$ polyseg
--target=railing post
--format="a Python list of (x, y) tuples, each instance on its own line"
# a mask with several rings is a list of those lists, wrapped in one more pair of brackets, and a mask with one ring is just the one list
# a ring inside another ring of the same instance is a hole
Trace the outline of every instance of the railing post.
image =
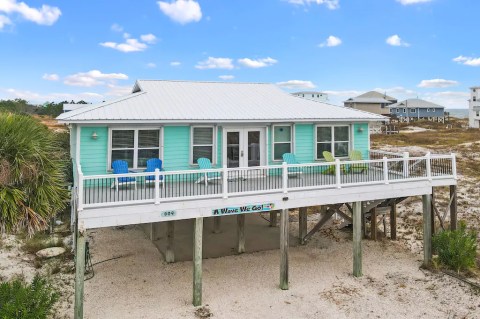
[(222, 175), (223, 181), (222, 179), (223, 189), (223, 198), (228, 198), (228, 178), (227, 165), (223, 165)]
[(80, 170), (78, 173), (78, 201), (77, 210), (82, 212), (84, 203), (83, 204), (84, 190), (84, 176), (82, 172)]
[(457, 175), (456, 162), (456, 155), (455, 153), (451, 153), (452, 161), (452, 174), (455, 180), (457, 179)]
[(384, 180), (385, 184), (389, 184), (388, 173), (389, 173), (388, 170), (388, 161), (387, 157), (384, 156), (383, 159), (383, 166), (384, 176)]
[(429, 152), (427, 152), (425, 156), (426, 160), (426, 171), (428, 180), (432, 181), (431, 168), (431, 153)]
[(337, 159), (335, 159), (335, 164), (336, 182), (337, 188), (341, 188), (341, 178), (340, 165), (340, 161), (337, 157)]
[(404, 152), (403, 155), (403, 172), (404, 178), (408, 178), (409, 176), (409, 152)]
[(286, 194), (288, 193), (288, 169), (287, 164), (288, 163), (284, 162), (282, 164), (282, 169), (283, 193)]
[[(156, 168), (155, 171), (155, 203), (156, 205), (160, 204), (160, 172), (158, 168)], [(162, 182), (165, 183), (165, 181)]]

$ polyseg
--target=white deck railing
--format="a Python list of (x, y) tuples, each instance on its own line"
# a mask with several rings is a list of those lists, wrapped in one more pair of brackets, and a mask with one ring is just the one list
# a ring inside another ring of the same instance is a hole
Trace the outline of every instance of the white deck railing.
[(226, 198), (238, 196), (274, 193), (287, 193), (295, 191), (362, 186), (366, 185), (399, 183), (417, 180), (429, 180), (449, 178), (456, 178), (456, 161), (455, 154), (434, 156), (428, 153), (421, 157), (409, 157), (402, 154), (401, 158), (396, 157), (355, 161), (340, 161), (289, 165), (285, 163), (281, 165), (240, 168), (224, 168), (204, 170), (158, 171), (147, 173), (109, 174), (85, 176), (77, 165), (78, 209), (113, 206), (150, 203), (158, 205), (163, 202), (185, 200), (193, 200), (213, 198)]

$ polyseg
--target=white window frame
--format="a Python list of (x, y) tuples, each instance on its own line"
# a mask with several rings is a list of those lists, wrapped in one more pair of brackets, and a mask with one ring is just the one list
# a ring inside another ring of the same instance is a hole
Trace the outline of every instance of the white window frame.
[(398, 108), (396, 108), (396, 113), (400, 113), (400, 109)]
[[(212, 146), (212, 164), (213, 166), (217, 164), (217, 131), (218, 129), (216, 125), (193, 125), (195, 126), (190, 126), (190, 138), (189, 161), (190, 165), (198, 167), (198, 163), (194, 163), (193, 160), (193, 147), (196, 146)], [(213, 130), (213, 144), (195, 144), (194, 146), (194, 129), (197, 128), (212, 128)]]
[(411, 109), (410, 112), (412, 113), (416, 113), (417, 109)]
[(430, 108), (427, 108), (427, 112), (430, 112)]
[(406, 110), (408, 109), (404, 108), (403, 109), (403, 113), (404, 113), (408, 112)]
[(432, 108), (432, 113), (436, 112), (435, 111), (435, 108)]
[[(314, 152), (315, 160), (324, 160), (323, 156), (319, 159), (317, 156), (318, 143), (327, 143), (325, 142), (318, 142), (317, 139), (317, 129), (320, 127), (330, 127), (331, 129), (331, 151), (332, 155), (336, 158), (342, 159), (343, 158), (348, 158), (348, 155), (343, 157), (336, 157), (334, 152), (335, 142), (334, 128), (337, 127), (348, 127), (349, 140), (348, 141), (348, 152), (349, 154), (352, 148), (352, 142), (354, 134), (353, 135), (352, 129), (352, 125), (350, 124), (337, 124), (333, 125), (317, 124), (319, 125), (315, 125), (314, 135), (314, 139), (315, 143)], [(346, 142), (344, 141), (337, 141), (340, 142)]]
[[(138, 131), (149, 130), (159, 130), (159, 147), (158, 145), (159, 153), (159, 159), (163, 158), (163, 127), (109, 127), (108, 132), (108, 152), (107, 157), (108, 155), (107, 166), (107, 172), (112, 170), (111, 166), (112, 162), (112, 156), (113, 146), (112, 148), (113, 131), (134, 131), (134, 145), (133, 152), (134, 150), (133, 159), (133, 164), (131, 168), (133, 169), (146, 168), (144, 167), (138, 167), (138, 153), (139, 149), (157, 149), (156, 147), (146, 148), (138, 148)], [(126, 149), (132, 149), (130, 148), (123, 148)], [(120, 149), (114, 149), (117, 150), (122, 150)]]
[(283, 159), (275, 159), (275, 144), (277, 143), (281, 144), (280, 143), (284, 144), (288, 142), (275, 142), (275, 127), (290, 127), (291, 136), (290, 141), (290, 153), (294, 153), (294, 141), (295, 139), (294, 134), (295, 136), (294, 129), (294, 125), (292, 124), (274, 124), (271, 129), (272, 131), (271, 159), (274, 162), (283, 162)]

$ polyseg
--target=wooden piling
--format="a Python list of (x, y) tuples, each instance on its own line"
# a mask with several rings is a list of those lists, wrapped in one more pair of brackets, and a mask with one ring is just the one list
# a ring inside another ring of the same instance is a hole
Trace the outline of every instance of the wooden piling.
[(395, 199), (393, 199), (391, 204), (390, 205), (390, 234), (391, 240), (397, 240), (397, 205), (395, 201)]
[(352, 216), (353, 220), (353, 276), (358, 277), (362, 276), (362, 231), (361, 227), (362, 221), (361, 223), (362, 215), (362, 207), (361, 202), (353, 202), (353, 212)]
[(277, 215), (278, 211), (271, 211), (270, 214), (270, 227), (276, 227), (277, 225)]
[(237, 252), (240, 253), (244, 253), (245, 251), (245, 214), (239, 214), (241, 215), (237, 215)]
[(174, 246), (175, 248), (174, 241), (174, 237), (175, 221), (167, 221), (167, 243), (165, 256), (167, 264), (168, 263), (172, 263), (175, 261)]
[(75, 319), (83, 319), (83, 310), (84, 288), (85, 260), (85, 232), (78, 232), (76, 243), (75, 268), (75, 293), (74, 316)]
[(193, 264), (194, 268), (193, 275), (193, 306), (200, 306), (202, 303), (202, 247), (203, 225), (203, 217), (196, 217), (194, 223), (194, 237), (193, 260)]
[(307, 234), (307, 207), (301, 207), (299, 210), (299, 241), (300, 245), (304, 245), (305, 244), (304, 239)]
[(431, 217), (432, 213), (431, 208), (431, 194), (427, 194), (422, 196), (423, 208), (423, 228), (424, 234), (423, 238), (424, 244), (424, 266), (426, 267), (430, 265), (432, 258), (432, 230)]
[(155, 227), (156, 223), (150, 223), (149, 226), (150, 240), (152, 241), (156, 240), (155, 235), (156, 237), (155, 231)]
[(213, 217), (213, 223), (214, 221), (213, 229), (213, 233), (218, 234), (216, 233), (220, 233), (221, 217), (216, 216), (218, 217)]
[(452, 230), (456, 230), (457, 228), (457, 185), (450, 185), (450, 197), (451, 201), (450, 208), (450, 229)]
[(376, 209), (375, 207), (370, 210), (370, 225), (371, 225), (370, 229), (371, 235), (371, 239), (375, 241), (377, 240), (377, 214)]
[(436, 188), (432, 187), (432, 191), (430, 204), (431, 208), (430, 207), (431, 215), (430, 213), (431, 223), (431, 235), (433, 236), (435, 233), (435, 208), (434, 206), (436, 201), (435, 200), (435, 189)]
[(280, 288), (283, 290), (288, 290), (288, 250), (289, 228), (289, 222), (288, 209), (283, 209), (280, 213), (280, 252), (281, 256), (280, 269)]

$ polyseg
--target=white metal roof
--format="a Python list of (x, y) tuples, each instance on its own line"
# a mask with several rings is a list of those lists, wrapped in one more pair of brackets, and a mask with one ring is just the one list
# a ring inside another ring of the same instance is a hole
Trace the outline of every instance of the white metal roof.
[(380, 115), (315, 101), (295, 97), (283, 91), (274, 85), (263, 83), (206, 82), (180, 81), (149, 80), (138, 80), (135, 85), (132, 94), (122, 98), (94, 105), (90, 105), (76, 110), (61, 114), (57, 119), (64, 123), (181, 123), (204, 122), (266, 122), (276, 121), (280, 122), (295, 121), (381, 121), (387, 119)]
[(405, 107), (412, 108), (444, 108), (446, 107), (425, 100), (419, 99), (409, 99), (393, 104), (387, 106), (390, 108), (401, 108)]
[(376, 91), (370, 91), (357, 96), (357, 98), (381, 98), (392, 101), (392, 100), (396, 101), (397, 99), (395, 98), (382, 93), (380, 93)]
[(388, 104), (392, 103), (392, 102), (383, 98), (370, 98), (354, 97), (356, 98), (351, 98), (345, 101), (347, 103), (357, 103), (376, 104)]

